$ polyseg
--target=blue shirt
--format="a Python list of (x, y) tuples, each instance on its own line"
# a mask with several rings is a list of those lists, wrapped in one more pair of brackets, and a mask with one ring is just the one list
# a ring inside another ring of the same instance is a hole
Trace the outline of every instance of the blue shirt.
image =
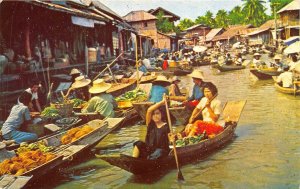
[(147, 73), (147, 69), (145, 65), (143, 65), (139, 67), (139, 71), (142, 71), (143, 73)]
[(24, 105), (25, 104), (19, 102), (17, 105), (13, 106), (13, 107), (9, 116), (3, 125), (2, 129), (1, 130), (3, 135), (10, 133), (11, 131), (18, 130), (25, 121), (29, 121), (31, 120), (30, 113), (28, 107)]
[(163, 98), (164, 92), (167, 96), (169, 94), (168, 89), (165, 88), (165, 87), (158, 85), (153, 85), (151, 89), (150, 94), (149, 101), (152, 102), (156, 103), (161, 101)]
[(194, 85), (192, 95), (188, 100), (190, 101), (195, 100), (199, 100), (204, 96), (202, 87), (197, 86), (199, 85)]

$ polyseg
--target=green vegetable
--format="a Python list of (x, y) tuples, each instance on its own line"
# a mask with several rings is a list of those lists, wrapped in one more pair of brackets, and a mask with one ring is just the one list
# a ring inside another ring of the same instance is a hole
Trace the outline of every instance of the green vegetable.
[(46, 107), (41, 113), (42, 116), (45, 117), (49, 117), (54, 118), (52, 117), (57, 117), (59, 116), (59, 112), (56, 108), (50, 107)]
[(115, 99), (117, 101), (135, 101), (145, 99), (147, 99), (147, 95), (146, 92), (140, 89), (134, 89), (136, 90), (129, 91), (124, 94), (120, 96)]

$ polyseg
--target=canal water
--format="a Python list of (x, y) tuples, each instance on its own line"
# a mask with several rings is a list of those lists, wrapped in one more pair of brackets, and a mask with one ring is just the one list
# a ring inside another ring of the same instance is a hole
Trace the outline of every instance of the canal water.
[[(219, 99), (224, 103), (231, 100), (248, 100), (236, 129), (236, 136), (232, 142), (222, 149), (205, 158), (180, 168), (186, 181), (182, 183), (177, 182), (177, 169), (171, 170), (161, 175), (155, 174), (146, 178), (140, 178), (94, 157), (93, 153), (87, 155), (78, 163), (49, 176), (48, 180), (43, 184), (43, 188), (73, 189), (86, 188), (179, 188), (187, 189), (194, 188), (227, 189), (240, 188), (270, 188), (274, 189), (291, 188), (299, 189), (300, 185), (300, 97), (282, 94), (275, 90), (272, 80), (264, 81), (257, 80), (247, 69), (224, 73), (220, 73), (207, 66), (199, 68), (204, 71), (205, 81), (212, 81), (219, 89)], [(109, 135), (97, 147), (94, 153), (108, 154), (131, 153), (133, 141), (145, 138), (146, 126), (135, 124), (131, 126), (125, 127)], [(181, 85), (193, 87), (192, 79), (187, 77), (182, 77)]]

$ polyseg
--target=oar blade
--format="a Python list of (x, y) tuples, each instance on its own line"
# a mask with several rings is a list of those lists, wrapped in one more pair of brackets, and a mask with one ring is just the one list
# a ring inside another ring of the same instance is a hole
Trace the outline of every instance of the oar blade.
[(179, 181), (184, 181), (184, 178), (182, 173), (181, 170), (178, 170), (177, 179)]

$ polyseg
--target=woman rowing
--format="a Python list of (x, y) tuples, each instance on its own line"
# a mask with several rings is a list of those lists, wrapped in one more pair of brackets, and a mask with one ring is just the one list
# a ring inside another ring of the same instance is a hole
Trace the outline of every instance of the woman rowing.
[[(223, 127), (216, 125), (211, 125), (209, 126), (214, 128), (206, 128), (208, 124), (201, 124), (205, 122), (216, 124), (220, 116), (221, 112), (221, 104), (220, 100), (216, 99), (217, 94), (218, 92), (217, 88), (213, 83), (209, 82), (207, 82), (204, 87), (204, 96), (194, 110), (189, 120), (189, 123), (185, 129), (185, 135), (188, 136), (192, 136), (200, 134), (205, 130), (207, 131), (209, 130), (213, 132), (211, 133), (207, 133), (208, 135), (211, 134), (216, 134), (222, 131)], [(199, 114), (202, 114), (203, 120), (199, 120), (194, 123), (194, 122), (196, 118)]]
[(168, 124), (166, 120), (165, 106), (163, 106), (165, 101), (164, 97), (163, 100), (149, 107), (146, 114), (146, 118), (147, 132), (145, 140), (145, 142), (141, 141), (134, 142), (133, 157), (140, 158), (145, 158), (151, 160), (159, 159), (160, 158), (164, 156), (168, 155), (169, 149), (169, 142), (168, 135), (170, 132)]

